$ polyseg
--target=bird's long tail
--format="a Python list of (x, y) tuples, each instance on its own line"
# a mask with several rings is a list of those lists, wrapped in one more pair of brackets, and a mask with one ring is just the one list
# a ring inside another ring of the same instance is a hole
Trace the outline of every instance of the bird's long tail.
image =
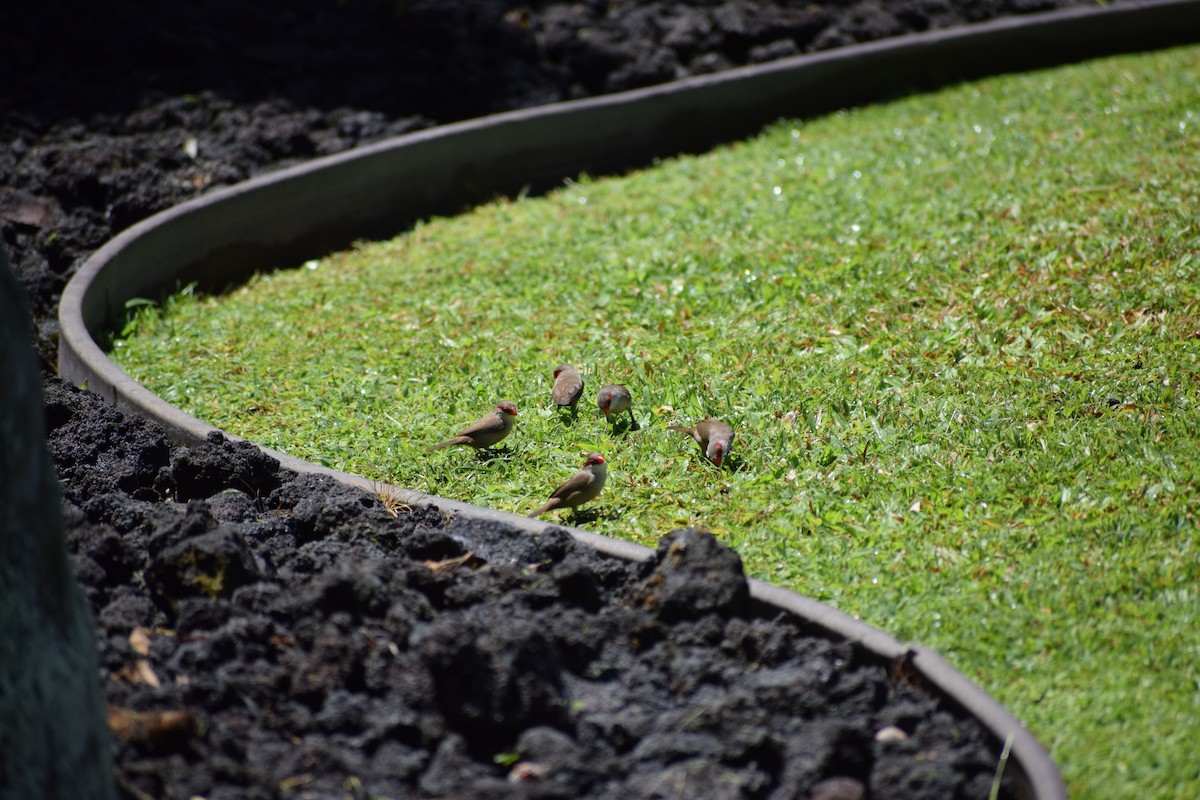
[(552, 502), (547, 502), (528, 515), (531, 518), (536, 518), (556, 507), (556, 503)]

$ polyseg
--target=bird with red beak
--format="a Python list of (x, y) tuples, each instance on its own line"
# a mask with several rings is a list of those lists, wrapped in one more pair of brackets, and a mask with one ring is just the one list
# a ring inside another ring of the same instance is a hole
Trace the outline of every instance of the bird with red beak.
[(632, 427), (636, 427), (636, 421), (632, 409), (632, 399), (629, 390), (621, 385), (608, 385), (601, 387), (597, 395), (597, 406), (609, 421), (612, 415), (628, 411)]
[(500, 401), (493, 410), (462, 430), (454, 437), (429, 448), (431, 451), (455, 445), (465, 445), (477, 449), (485, 449), (490, 448), (506, 437), (512, 430), (517, 412), (515, 404), (509, 401)]
[(593, 452), (588, 454), (582, 468), (553, 491), (548, 500), (528, 516), (537, 517), (551, 510), (563, 508), (575, 508), (596, 498), (604, 487), (607, 475), (605, 458), (599, 453)]
[(732, 446), (734, 435), (734, 431), (732, 427), (725, 423), (713, 418), (706, 418), (693, 427), (681, 426), (669, 426), (669, 429), (690, 435), (700, 446), (706, 457), (719, 467), (728, 456)]

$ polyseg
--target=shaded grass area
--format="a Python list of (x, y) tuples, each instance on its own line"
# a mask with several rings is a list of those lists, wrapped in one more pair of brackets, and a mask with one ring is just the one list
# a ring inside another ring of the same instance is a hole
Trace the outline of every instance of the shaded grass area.
[[(681, 524), (709, 527), (739, 550), (751, 574), (826, 601), (896, 634), (935, 647), (1021, 717), (1050, 748), (1079, 797), (1200, 797), (1194, 734), (1200, 727), (1200, 546), (1197, 541), (1200, 350), (1200, 48), (1192, 47), (980, 82), (809, 121), (778, 124), (751, 141), (613, 180), (578, 179), (547, 198), (498, 201), (461, 217), (429, 221), (402, 237), (263, 276), (219, 299), (180, 295), (136, 313), (115, 352), (120, 364), (164, 398), (220, 427), (301, 457), (397, 484), (507, 510), (529, 512), (595, 448), (609, 459), (609, 485), (578, 521), (590, 530), (647, 543)], [(496, 454), (424, 450), (487, 411), (502, 397), (521, 408), (516, 429)], [(716, 415), (738, 428), (732, 469), (717, 470), (666, 425)], [(595, 389), (614, 381), (631, 387), (639, 426), (608, 427), (594, 405)], [(577, 418), (550, 404), (551, 371), (561, 361), (580, 367), (588, 386)]]

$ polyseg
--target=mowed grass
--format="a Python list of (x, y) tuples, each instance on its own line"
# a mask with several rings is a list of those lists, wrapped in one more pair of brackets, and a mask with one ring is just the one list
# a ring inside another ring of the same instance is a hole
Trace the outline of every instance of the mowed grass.
[[(780, 123), (751, 141), (616, 179), (578, 179), (546, 198), (506, 200), (294, 269), (265, 274), (224, 297), (179, 296), (137, 313), (115, 351), (120, 364), (161, 396), (219, 427), (305, 458), (400, 485), (516, 512), (529, 512), (595, 448), (609, 457), (610, 481), (580, 525), (647, 544), (679, 525), (707, 526), (740, 551), (749, 574), (821, 599), (900, 636), (933, 646), (1015, 712), (1051, 748), (1076, 798), (1200, 798), (1200, 550), (1196, 528), (1200, 467), (1200, 87), (1200, 48), (1192, 47), (992, 79), (804, 122)], [(518, 426), (497, 455), (425, 450), (490, 409), (500, 397), (519, 404)], [(738, 428), (732, 469), (718, 470), (667, 425), (711, 415)], [(576, 420), (550, 406), (551, 370), (562, 361), (582, 369), (588, 386)], [(637, 429), (609, 428), (593, 405), (597, 387), (624, 382), (635, 395)]]

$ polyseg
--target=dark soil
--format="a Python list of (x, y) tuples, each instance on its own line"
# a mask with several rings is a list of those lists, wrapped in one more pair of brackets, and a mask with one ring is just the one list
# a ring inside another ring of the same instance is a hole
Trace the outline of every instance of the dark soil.
[[(33, 342), (42, 359), (49, 446), (62, 480), (68, 533), (80, 581), (93, 607), (119, 779), (126, 795), (174, 798), (401, 797), (986, 798), (997, 754), (977, 726), (847, 645), (813, 636), (751, 602), (737, 555), (706, 534), (679, 531), (663, 539), (654, 560), (641, 566), (598, 556), (551, 525), (537, 538), (410, 508), (392, 516), (377, 498), (321, 478), (290, 473), (254, 448), (215, 437), (201, 447), (177, 447), (153, 424), (126, 415), (53, 377), (58, 296), (75, 268), (118, 230), (198, 193), (300, 160), (415, 129), (491, 112), (635, 87), (777, 57), (1009, 14), (1088, 4), (1091, 0), (903, 0), (899, 2), (506, 2), (483, 0), (221, 0), (162, 3), (116, 0), (87, 5), (45, 0), (6, 8), (0, 39), (0, 232), (34, 314)], [(903, 735), (876, 736), (892, 725)]]

